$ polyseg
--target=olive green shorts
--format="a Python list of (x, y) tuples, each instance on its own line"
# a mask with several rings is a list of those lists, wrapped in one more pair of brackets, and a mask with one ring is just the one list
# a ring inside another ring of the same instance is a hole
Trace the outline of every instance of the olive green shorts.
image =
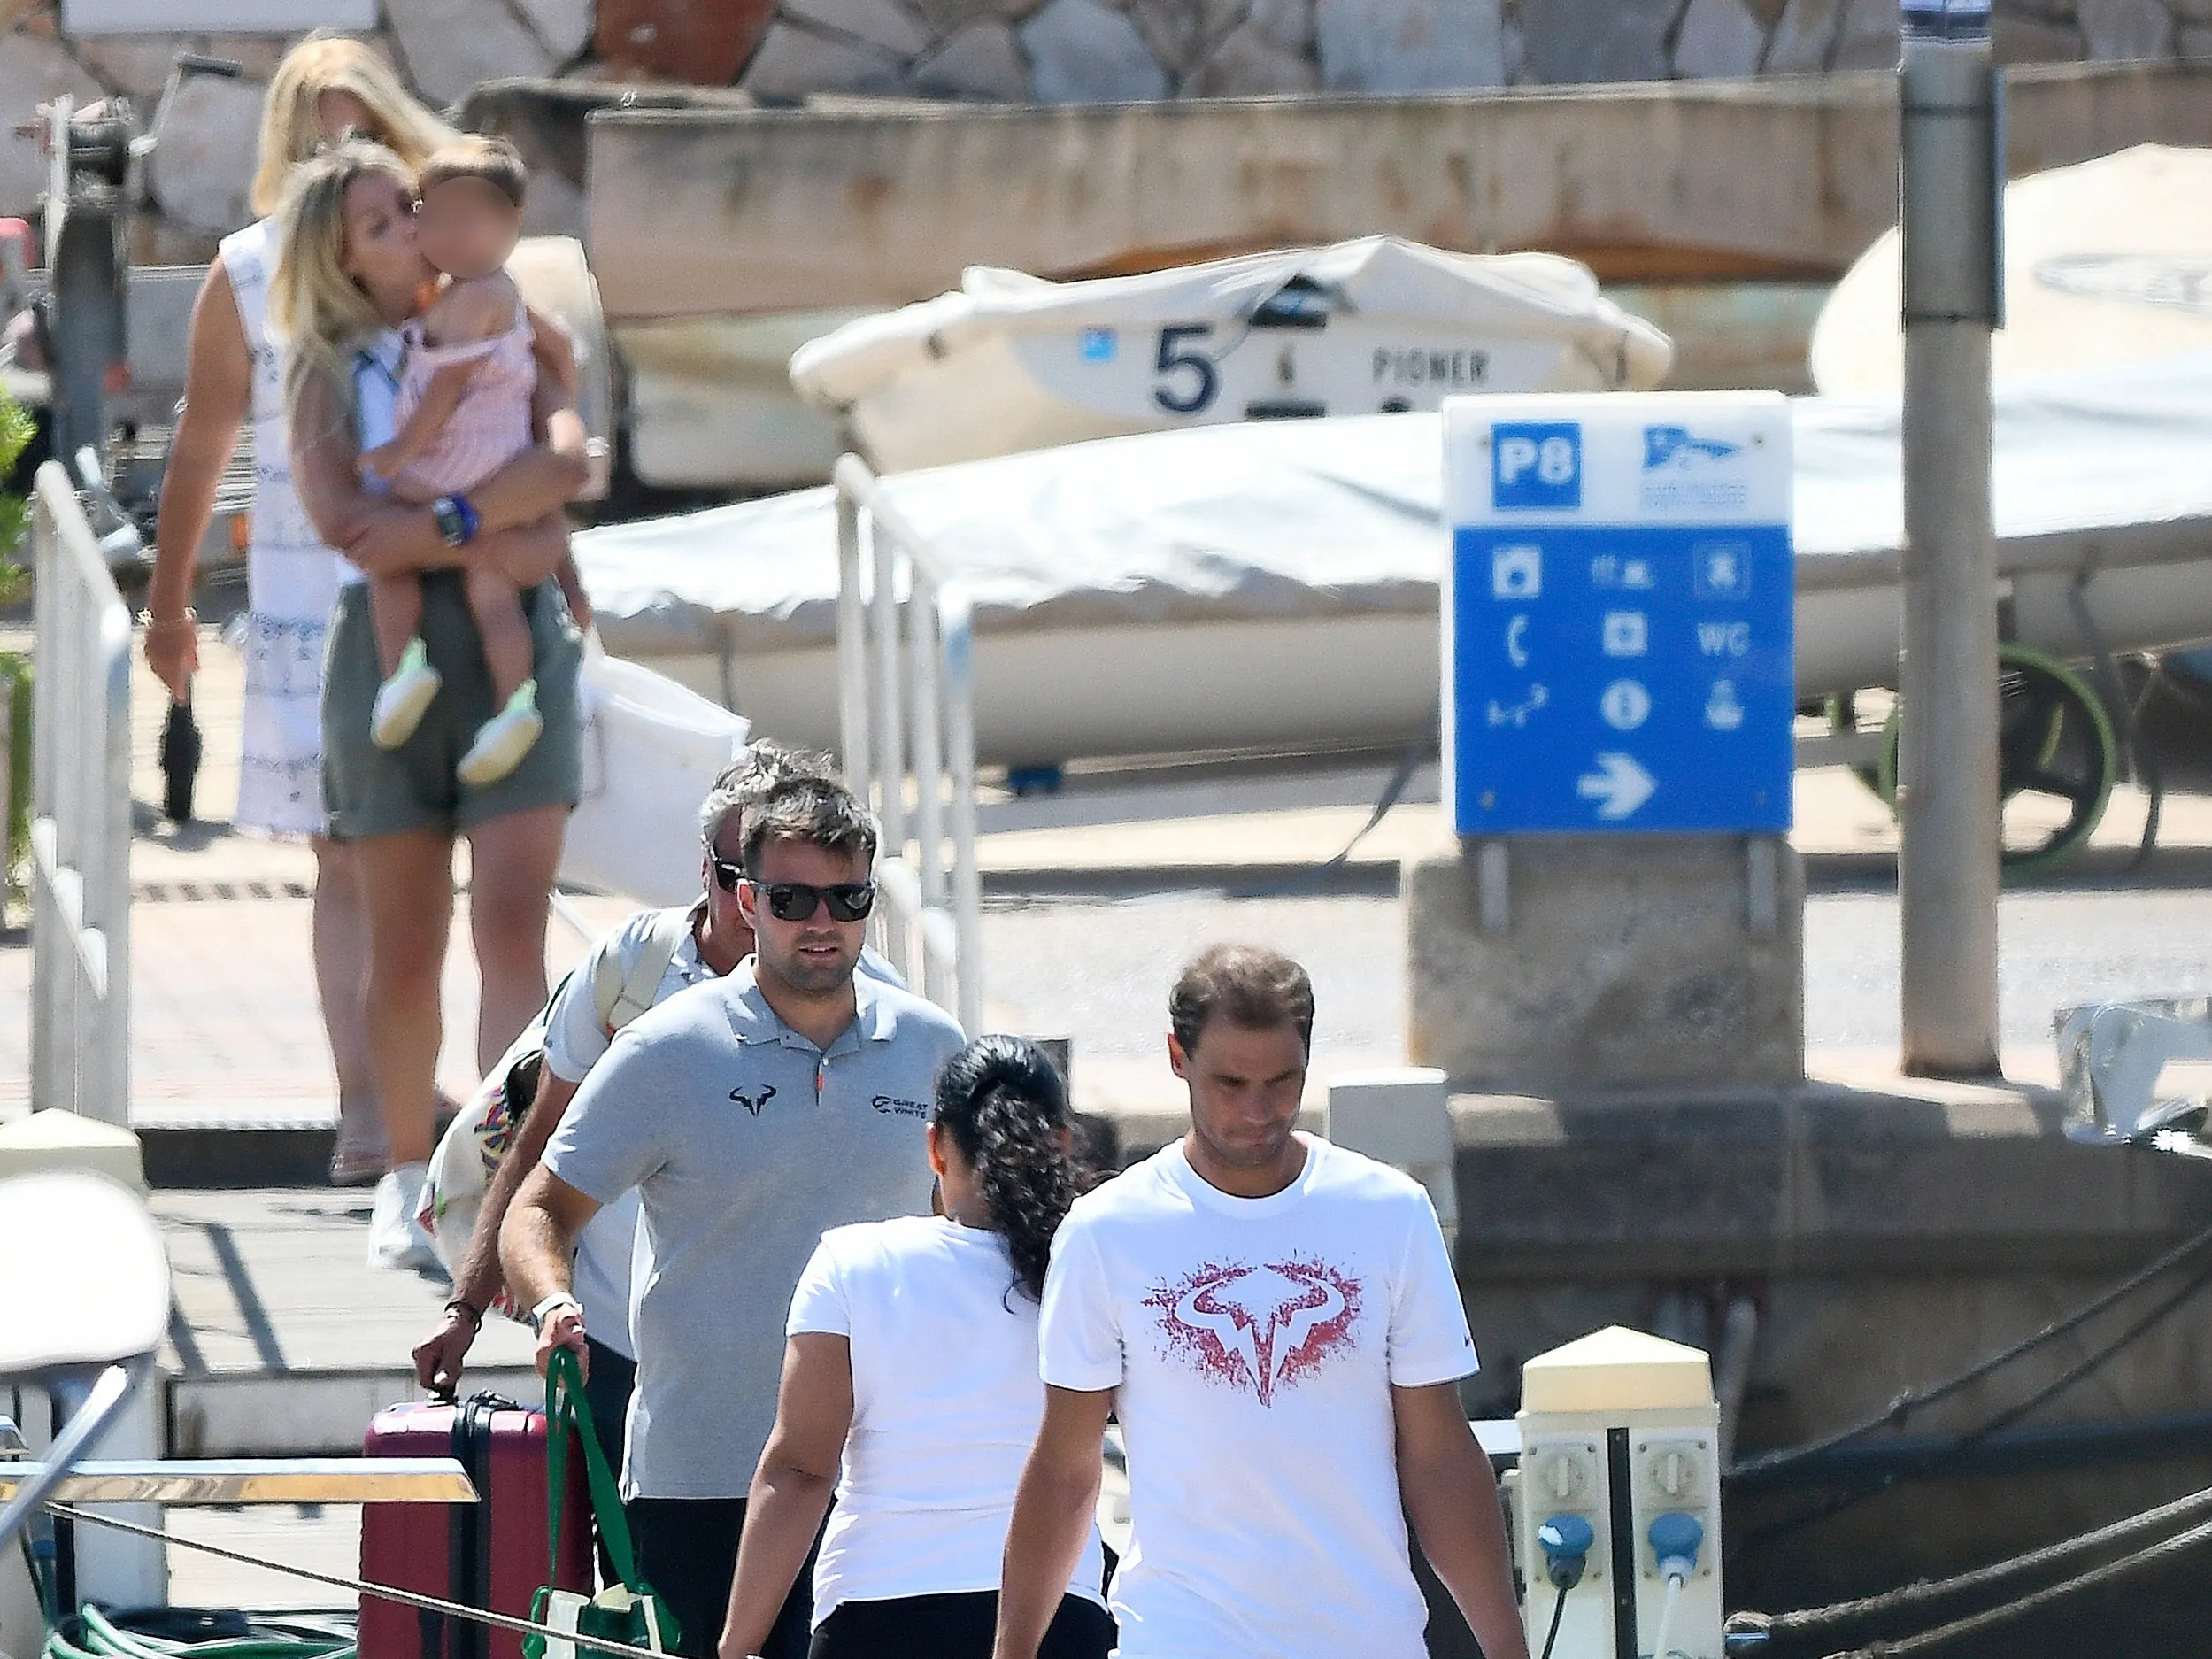
[(328, 635), (322, 706), (323, 791), (331, 837), (354, 841), (426, 829), (453, 837), (500, 816), (551, 805), (574, 808), (581, 791), (580, 717), (576, 700), (582, 643), (557, 583), (550, 581), (520, 597), (533, 639), (537, 706), (545, 723), (540, 737), (513, 771), (488, 788), (470, 788), (457, 777), (458, 763), (498, 706), (459, 571), (439, 570), (424, 574), (421, 639), (443, 683), (414, 734), (397, 751), (380, 750), (370, 737), (371, 711), (382, 681), (366, 583), (342, 587)]

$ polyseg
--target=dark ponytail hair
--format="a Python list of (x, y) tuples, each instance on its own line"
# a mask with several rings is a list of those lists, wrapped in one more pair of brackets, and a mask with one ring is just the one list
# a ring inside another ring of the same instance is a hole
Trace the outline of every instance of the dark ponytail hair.
[(1075, 1172), (1062, 1141), (1072, 1123), (1064, 1084), (1052, 1061), (1036, 1044), (1010, 1035), (986, 1035), (970, 1043), (947, 1063), (938, 1078), (933, 1118), (975, 1172), (982, 1196), (1007, 1242), (1019, 1287), (1033, 1300), (1041, 1300), (1052, 1238), (1076, 1195)]

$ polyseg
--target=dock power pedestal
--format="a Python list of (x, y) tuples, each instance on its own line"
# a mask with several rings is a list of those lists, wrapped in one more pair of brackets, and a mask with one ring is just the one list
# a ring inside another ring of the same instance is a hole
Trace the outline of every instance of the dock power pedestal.
[(1722, 1659), (1723, 1606), (1720, 1567), (1719, 1425), (1708, 1360), (1703, 1352), (1624, 1328), (1612, 1326), (1526, 1362), (1522, 1372), (1522, 1455), (1514, 1521), (1516, 1553), (1527, 1586), (1522, 1614), (1532, 1655), (1548, 1659)]

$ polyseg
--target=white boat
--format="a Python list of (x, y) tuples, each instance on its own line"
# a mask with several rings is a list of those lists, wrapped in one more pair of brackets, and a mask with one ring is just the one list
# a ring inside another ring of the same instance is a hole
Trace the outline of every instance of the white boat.
[(1552, 254), (1461, 255), (1379, 235), (1322, 248), (1245, 257), (1131, 276), (1060, 284), (1006, 269), (971, 267), (957, 293), (853, 321), (799, 348), (790, 359), (790, 381), (806, 401), (838, 417), (879, 472), (899, 472), (1109, 436), (1222, 422), (1435, 410), (1444, 397), (1475, 392), (1647, 390), (1664, 378), (1673, 351), (1665, 335), (1604, 297), (1587, 267)]
[[(1407, 414), (1228, 426), (1122, 438), (914, 473), (888, 484), (906, 517), (956, 570), (976, 609), (977, 747), (985, 762), (1403, 740), (1432, 718), (1439, 686), (1437, 588), (1448, 544), (1440, 520), (1442, 438), (1437, 417)], [(1998, 390), (1994, 480), (2000, 558), (2020, 640), (2065, 660), (2212, 637), (2212, 354), (2088, 375), (2013, 382)], [(756, 730), (792, 741), (834, 746), (837, 730), (834, 495), (817, 489), (680, 517), (604, 528), (578, 536), (575, 547), (609, 650), (639, 659), (750, 717)], [(1807, 699), (1893, 683), (1900, 633), (1900, 410), (1894, 397), (1795, 400), (1799, 695)]]
[[(1994, 380), (2139, 364), (2212, 349), (2212, 150), (2144, 144), (2075, 166), (2052, 169), (2011, 182), (2003, 192), (2005, 323), (1992, 337), (1992, 372)], [(1809, 355), (1815, 383), (1823, 393), (1896, 392), (1902, 380), (1900, 241), (1892, 228), (1858, 260), (1832, 292), (1815, 328)]]
[[(987, 763), (1403, 739), (1431, 719), (1437, 695), (1437, 580), (1445, 564), (1440, 421), (1410, 413), (1175, 430), (934, 469), (889, 484), (905, 515), (956, 570), (975, 606), (978, 752)], [(2059, 376), (2000, 386), (1994, 481), (2000, 554), (2022, 641), (2070, 660), (2096, 651), (2081, 615), (2112, 651), (2145, 651), (2212, 638), (2212, 355), (2092, 376)], [(574, 544), (610, 652), (640, 660), (752, 719), (755, 730), (803, 744), (836, 745), (836, 529), (830, 489), (585, 532)], [(1894, 683), (1902, 519), (1896, 398), (1798, 398), (1796, 413), (1799, 692), (1805, 699)], [(2077, 571), (2093, 573), (2075, 609)]]

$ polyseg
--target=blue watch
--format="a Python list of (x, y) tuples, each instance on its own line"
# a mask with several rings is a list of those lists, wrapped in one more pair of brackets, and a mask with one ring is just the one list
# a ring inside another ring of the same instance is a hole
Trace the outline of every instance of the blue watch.
[(458, 493), (438, 497), (429, 507), (443, 540), (451, 549), (465, 546), (474, 539), (481, 527), (481, 516), (465, 497)]

